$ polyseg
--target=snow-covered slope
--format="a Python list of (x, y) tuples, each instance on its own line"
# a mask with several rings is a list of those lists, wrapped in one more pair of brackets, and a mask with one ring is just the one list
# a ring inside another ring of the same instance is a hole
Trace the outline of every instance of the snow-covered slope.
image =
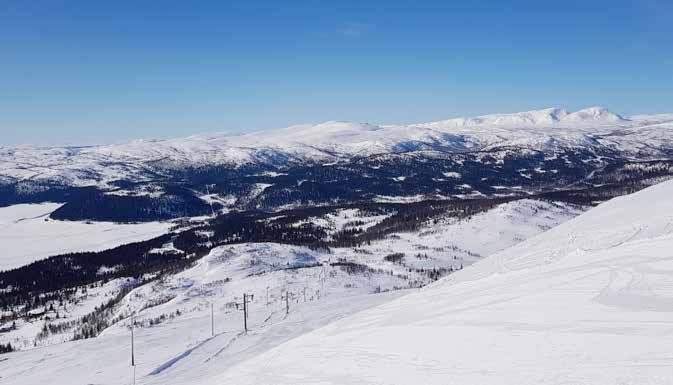
[(671, 346), (673, 341), (673, 182), (666, 182), (631, 195), (614, 199), (564, 224), (486, 259), (423, 290), (334, 323), (284, 344), (212, 378), (200, 379), (199, 384), (233, 383), (240, 384), (481, 384), (668, 384), (673, 382)]
[(423, 150), (434, 150), (451, 153), (486, 150), (511, 146), (550, 152), (563, 148), (584, 147), (595, 151), (609, 149), (621, 151), (626, 155), (656, 157), (661, 155), (662, 151), (673, 148), (673, 117), (666, 115), (636, 116), (627, 119), (600, 107), (592, 107), (574, 112), (555, 108), (508, 114), (489, 115), (471, 118), (458, 118), (442, 121), (409, 125), (379, 125), (333, 121), (317, 124), (298, 125), (282, 129), (257, 132), (235, 136), (212, 134), (165, 140), (139, 140), (124, 144), (86, 147), (0, 147), (0, 180), (13, 181), (57, 181), (70, 185), (88, 185), (105, 184), (115, 180), (126, 178), (145, 180), (156, 177), (162, 170), (185, 166), (222, 165), (237, 165), (255, 163), (278, 165), (299, 161), (332, 162), (355, 157)]
[[(249, 243), (218, 247), (187, 270), (154, 281), (134, 289), (124, 297), (108, 318), (121, 320), (105, 330), (98, 338), (30, 349), (69, 339), (80, 324), (34, 338), (44, 325), (57, 325), (73, 321), (115, 297), (114, 289), (129, 283), (122, 279), (78, 291), (76, 303), (54, 303), (54, 310), (42, 309), (50, 319), (18, 320), (15, 329), (0, 334), (0, 344), (10, 343), (21, 351), (0, 356), (0, 380), (12, 384), (33, 384), (48, 381), (53, 384), (71, 384), (74, 378), (81, 378), (84, 383), (109, 384), (129, 384), (131, 372), (128, 363), (129, 315), (136, 314), (136, 352), (138, 384), (189, 384), (201, 379), (214, 378), (227, 368), (264, 352), (279, 344), (353, 313), (392, 300), (410, 291), (401, 289), (414, 288), (434, 280), (428, 273), (436, 269), (446, 271), (469, 265), (484, 255), (503, 249), (578, 215), (581, 207), (530, 200), (519, 200), (502, 204), (482, 213), (463, 219), (449, 217), (429, 222), (417, 232), (401, 233), (357, 247), (332, 248), (331, 252), (271, 243)], [(322, 223), (333, 232), (344, 229), (356, 219), (369, 226), (384, 218), (380, 216), (362, 217), (352, 208), (310, 219)], [(249, 334), (241, 335), (242, 314), (233, 304), (240, 301), (242, 293), (254, 294), (254, 301), (250, 306)], [(285, 302), (281, 295), (292, 292), (289, 315), (285, 315)], [(210, 336), (211, 303), (215, 314), (215, 338)], [(405, 253), (400, 260), (385, 259), (393, 253)]]

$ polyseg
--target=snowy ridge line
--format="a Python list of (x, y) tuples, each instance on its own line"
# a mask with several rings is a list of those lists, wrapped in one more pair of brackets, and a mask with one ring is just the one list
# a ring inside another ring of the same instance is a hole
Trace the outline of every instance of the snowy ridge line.
[(0, 176), (16, 181), (62, 181), (71, 186), (106, 185), (114, 180), (132, 178), (144, 180), (150, 175), (162, 174), (163, 170), (182, 168), (188, 166), (229, 165), (233, 167), (249, 164), (283, 165), (295, 162), (337, 162), (356, 158), (387, 154), (399, 154), (418, 151), (432, 151), (454, 154), (464, 152), (487, 151), (496, 147), (526, 148), (549, 152), (564, 148), (597, 148), (622, 152), (626, 155), (660, 157), (673, 147), (673, 115), (634, 116), (626, 118), (600, 107), (592, 107), (573, 112), (555, 108), (507, 114), (499, 114), (406, 125), (386, 125), (333, 121), (316, 124), (307, 124), (240, 135), (212, 134), (195, 135), (184, 138), (160, 140), (137, 140), (125, 144), (82, 147), (42, 147), (36, 146), (0, 147)]

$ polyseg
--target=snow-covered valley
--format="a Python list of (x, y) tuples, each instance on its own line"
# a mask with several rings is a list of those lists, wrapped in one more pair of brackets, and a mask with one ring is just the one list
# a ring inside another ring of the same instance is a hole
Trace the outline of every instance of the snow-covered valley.
[[(63, 304), (45, 305), (44, 313), (33, 321), (17, 321), (16, 329), (0, 334), (0, 343), (10, 343), (23, 351), (7, 355), (7, 360), (0, 362), (4, 379), (11, 383), (26, 384), (44, 381), (44, 372), (28, 370), (32, 366), (57, 367), (61, 378), (70, 379), (86, 370), (90, 374), (83, 383), (125, 384), (129, 382), (129, 323), (133, 315), (136, 325), (136, 349), (138, 383), (189, 383), (197, 371), (200, 376), (215, 375), (225, 368), (252, 357), (283, 342), (348, 315), (406, 294), (442, 276), (470, 265), (484, 256), (512, 245), (557, 225), (581, 213), (584, 208), (532, 200), (519, 200), (499, 205), (490, 210), (465, 219), (445, 218), (426, 223), (420, 231), (391, 234), (388, 238), (353, 248), (333, 248), (329, 251), (271, 243), (246, 243), (216, 248), (190, 268), (174, 275), (167, 275), (131, 290), (105, 315), (112, 323), (97, 338), (58, 344), (83, 331), (77, 324), (69, 328), (50, 329), (44, 325), (62, 325), (79, 318), (112, 299), (125, 287), (132, 288), (133, 281), (113, 280), (102, 286), (90, 287)], [(380, 216), (367, 217), (357, 216), (356, 210), (348, 209), (313, 220), (322, 221), (336, 233), (357, 219), (371, 225), (385, 218)], [(254, 295), (250, 308), (249, 333), (242, 334), (242, 313), (236, 307), (243, 293)], [(215, 337), (211, 336), (211, 310), (215, 320)], [(105, 365), (100, 364), (100, 355), (105, 356)]]
[[(364, 253), (343, 247), (328, 252), (301, 247), (264, 243), (220, 246), (188, 269), (133, 289), (113, 309), (120, 320), (95, 338), (6, 354), (0, 361), (2, 380), (10, 384), (69, 383), (126, 384), (132, 382), (130, 324), (135, 319), (135, 376), (137, 384), (315, 384), (401, 384), (458, 382), (462, 384), (665, 384), (671, 381), (671, 301), (672, 200), (673, 182), (665, 182), (639, 192), (611, 200), (582, 214), (580, 208), (536, 201), (513, 201), (463, 220), (433, 221), (417, 233), (402, 233), (368, 245)], [(409, 258), (410, 253), (426, 249), (434, 266), (454, 266), (457, 260), (466, 266), (424, 288), (401, 288), (413, 278), (409, 268), (425, 266), (426, 258)], [(254, 296), (249, 305), (248, 333), (242, 331), (243, 315), (236, 305), (241, 303), (243, 292)], [(318, 219), (339, 227), (352, 220), (352, 210)], [(329, 263), (349, 258), (366, 267), (363, 271)], [(458, 259), (432, 253), (432, 249), (451, 248)], [(391, 250), (405, 253), (402, 261), (384, 259)], [(469, 254), (490, 256), (470, 259)]]
[(2, 254), (0, 254), (0, 271), (19, 267), (40, 259), (55, 255), (81, 251), (97, 251), (112, 248), (127, 243), (153, 238), (169, 231), (170, 223), (153, 222), (138, 224), (121, 224), (105, 222), (61, 221), (49, 219), (49, 214), (62, 205), (58, 203), (43, 203), (41, 204), (23, 204), (4, 207), (0, 207), (0, 245), (2, 245)]

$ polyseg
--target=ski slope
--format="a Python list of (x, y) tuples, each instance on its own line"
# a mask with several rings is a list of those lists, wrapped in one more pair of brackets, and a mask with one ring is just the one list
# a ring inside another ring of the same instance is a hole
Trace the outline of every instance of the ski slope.
[(48, 215), (62, 205), (58, 203), (43, 203), (41, 204), (21, 204), (0, 208), (0, 243), (2, 251), (0, 255), (0, 270), (7, 270), (19, 267), (40, 259), (55, 255), (81, 251), (99, 251), (115, 247), (123, 244), (150, 239), (165, 233), (170, 227), (170, 223), (153, 222), (138, 224), (119, 224), (107, 222), (89, 222), (61, 221), (49, 219)]
[(483, 260), (422, 290), (339, 321), (286, 343), (211, 378), (200, 379), (192, 384), (420, 384), (585, 384), (673, 384), (673, 204), (673, 182), (665, 182), (629, 196), (617, 198), (557, 227)]

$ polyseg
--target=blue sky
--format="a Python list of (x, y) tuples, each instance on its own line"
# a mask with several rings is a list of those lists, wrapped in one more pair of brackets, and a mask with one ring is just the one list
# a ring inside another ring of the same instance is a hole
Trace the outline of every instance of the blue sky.
[(207, 1), (7, 1), (0, 2), (0, 144), (38, 143), (43, 144), (107, 143), (142, 137), (175, 137), (201, 132), (238, 132), (329, 120), (349, 120), (382, 123), (404, 123), (497, 112), (508, 112), (555, 106), (573, 109), (600, 104), (622, 114), (673, 112), (673, 2), (666, 0), (622, 1), (307, 1), (303, 2)]

